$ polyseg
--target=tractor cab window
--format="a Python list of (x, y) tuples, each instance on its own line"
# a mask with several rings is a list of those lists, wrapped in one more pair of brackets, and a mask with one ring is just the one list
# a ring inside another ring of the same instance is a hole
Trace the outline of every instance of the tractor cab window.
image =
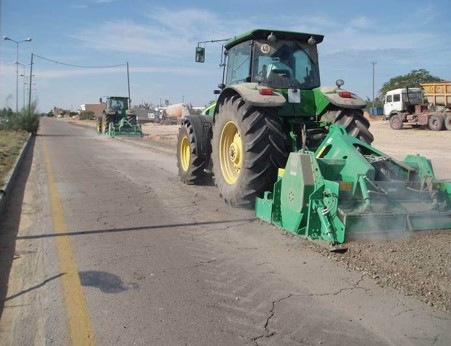
[(109, 99), (108, 105), (107, 106), (112, 109), (115, 110), (120, 111), (124, 109), (125, 109), (125, 100), (121, 99)]
[(320, 85), (316, 46), (310, 46), (307, 44), (289, 41), (279, 41), (273, 42), (261, 41), (256, 41), (254, 45), (254, 61), (252, 74), (253, 80), (274, 88), (291, 88), (312, 89)]
[(228, 56), (226, 84), (228, 85), (241, 83), (246, 82), (250, 82), (250, 77), (251, 47), (249, 42), (244, 42), (235, 46), (228, 51)]

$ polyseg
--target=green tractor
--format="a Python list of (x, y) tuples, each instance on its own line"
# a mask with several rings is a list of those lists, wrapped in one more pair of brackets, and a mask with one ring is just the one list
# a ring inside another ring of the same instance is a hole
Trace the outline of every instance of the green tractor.
[[(185, 116), (178, 135), (177, 154), (178, 173), (182, 181), (188, 184), (203, 184), (212, 177), (224, 201), (233, 206), (250, 206), (267, 190), (271, 190), (277, 178), (278, 168), (285, 167), (289, 153), (302, 149), (315, 150), (327, 135), (329, 126), (333, 124), (342, 125), (350, 135), (368, 144), (374, 140), (368, 129), (370, 125), (363, 115), (364, 101), (354, 94), (341, 88), (344, 82), (338, 79), (335, 87), (321, 87), (317, 46), (323, 39), (322, 35), (273, 30), (257, 29), (237, 35), (224, 43), (223, 80), (219, 86), (217, 102), (200, 115)], [(197, 46), (196, 51), (196, 62), (205, 62), (205, 47)]]
[[(96, 130), (100, 134), (106, 134), (114, 138), (117, 135), (131, 135), (142, 136), (141, 126), (139, 125), (136, 113), (129, 109), (129, 97), (123, 97), (111, 96), (106, 98), (106, 107), (102, 114), (102, 116), (97, 118)], [(101, 98), (99, 102), (103, 102)]]

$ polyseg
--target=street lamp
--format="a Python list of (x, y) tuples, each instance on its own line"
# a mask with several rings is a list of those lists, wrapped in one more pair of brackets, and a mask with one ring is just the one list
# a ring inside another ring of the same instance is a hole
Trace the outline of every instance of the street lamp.
[(6, 36), (3, 37), (4, 40), (14, 42), (16, 45), (16, 114), (18, 114), (18, 83), (19, 75), (18, 71), (19, 61), (19, 44), (23, 42), (31, 42), (32, 40), (30, 37), (26, 39), (18, 41), (17, 41)]

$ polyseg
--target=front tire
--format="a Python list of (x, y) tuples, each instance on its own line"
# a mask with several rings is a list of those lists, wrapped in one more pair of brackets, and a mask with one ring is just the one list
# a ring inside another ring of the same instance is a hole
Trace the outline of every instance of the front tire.
[(368, 144), (370, 144), (374, 141), (374, 137), (369, 130), (370, 124), (368, 120), (363, 116), (363, 112), (361, 110), (353, 109), (339, 109), (337, 110), (331, 110), (325, 113), (320, 119), (323, 120), (328, 121), (335, 125), (342, 125), (346, 130), (348, 134)]
[(403, 121), (401, 115), (397, 114), (393, 114), (390, 118), (389, 121), (390, 127), (394, 130), (401, 130), (403, 126)]
[(199, 140), (196, 136), (195, 132), (191, 123), (187, 122), (182, 124), (179, 130), (177, 142), (177, 164), (179, 176), (182, 181), (187, 184), (201, 184), (206, 182), (209, 180), (209, 176), (205, 171), (207, 163), (200, 153), (197, 152), (197, 141)]
[(273, 185), (276, 180), (278, 168), (285, 166), (287, 157), (285, 142), (286, 137), (283, 128), (283, 123), (276, 111), (271, 108), (257, 108), (246, 104), (240, 96), (236, 95), (224, 99), (220, 105), (213, 129), (212, 154), (213, 168), (215, 183), (219, 190), (220, 194), (227, 204), (234, 206), (252, 206), (255, 202), (255, 198), (262, 195), (264, 191), (273, 189)]

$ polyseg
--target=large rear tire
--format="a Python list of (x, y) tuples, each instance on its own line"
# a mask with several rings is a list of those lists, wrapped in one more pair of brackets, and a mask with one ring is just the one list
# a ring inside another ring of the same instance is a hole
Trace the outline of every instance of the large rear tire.
[(102, 133), (105, 134), (109, 132), (110, 124), (111, 123), (114, 121), (114, 116), (109, 114), (104, 113), (102, 118)]
[(336, 109), (327, 111), (321, 118), (321, 120), (329, 121), (333, 124), (338, 125), (342, 125), (346, 130), (348, 134), (366, 143), (370, 144), (374, 141), (374, 137), (369, 130), (370, 124), (368, 120), (363, 116), (363, 112), (361, 110), (353, 109)]
[(187, 184), (201, 184), (210, 180), (210, 176), (205, 172), (206, 166), (206, 161), (201, 154), (197, 152), (197, 145), (198, 137), (197, 139), (192, 124), (188, 122), (183, 124), (182, 124), (179, 130), (177, 144), (177, 164), (179, 176), (182, 181)]
[(264, 191), (273, 189), (273, 185), (276, 181), (278, 168), (285, 166), (287, 158), (285, 143), (286, 137), (281, 119), (273, 108), (257, 108), (246, 104), (240, 96), (236, 95), (224, 99), (219, 108), (213, 128), (212, 153), (213, 168), (215, 183), (224, 201), (233, 206), (254, 206), (255, 198), (262, 195)]
[(129, 124), (133, 126), (133, 125), (137, 125), (137, 118), (136, 114), (126, 114), (126, 119)]

